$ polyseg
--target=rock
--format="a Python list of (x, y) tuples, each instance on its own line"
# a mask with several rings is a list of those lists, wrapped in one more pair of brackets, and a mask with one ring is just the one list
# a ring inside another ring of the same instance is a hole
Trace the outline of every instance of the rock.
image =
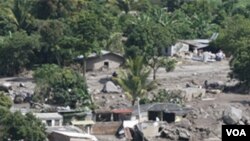
[(181, 90), (182, 92), (181, 91), (181, 95), (186, 101), (190, 101), (194, 98), (202, 97), (205, 96), (206, 91), (205, 89), (197, 88), (185, 88)]
[(182, 120), (174, 125), (178, 126), (176, 127), (186, 128), (184, 129), (189, 129), (191, 126), (192, 125), (188, 119), (184, 118)]
[(119, 89), (118, 88), (113, 82), (109, 81), (104, 85), (104, 86), (102, 90), (104, 93), (119, 93), (122, 91)]
[(25, 84), (24, 83), (20, 83), (19, 86), (20, 87), (25, 87)]
[(247, 123), (250, 122), (250, 117), (249, 117), (245, 115), (242, 116), (242, 120), (246, 125), (250, 125)]
[(245, 123), (243, 121), (239, 121), (239, 125), (245, 125)]
[(14, 99), (14, 103), (17, 104), (23, 103), (24, 101), (24, 97), (20, 95), (16, 95)]
[(207, 90), (208, 93), (215, 94), (220, 94), (221, 92), (221, 90), (217, 89), (213, 89), (211, 90)]
[(189, 140), (190, 139), (190, 135), (189, 131), (188, 131), (185, 129), (178, 129), (179, 137), (180, 140)]
[(242, 116), (242, 110), (234, 108), (235, 107), (231, 107), (227, 108), (224, 112), (223, 119), (226, 124), (236, 124), (241, 120)]
[(175, 134), (175, 131), (171, 131), (170, 129), (165, 129), (161, 132), (160, 136), (163, 138), (166, 138), (172, 140), (176, 140), (177, 138)]
[(216, 89), (220, 89), (220, 90), (224, 88), (225, 87), (225, 83), (221, 81), (210, 81), (212, 82), (205, 81), (204, 83), (206, 88)]
[(3, 83), (1, 83), (0, 86), (0, 91), (9, 92), (7, 91), (11, 90), (12, 86), (11, 83), (5, 82)]
[(246, 125), (250, 125), (250, 121), (248, 120), (246, 123)]
[(195, 76), (197, 75), (197, 72), (196, 72), (191, 75)]

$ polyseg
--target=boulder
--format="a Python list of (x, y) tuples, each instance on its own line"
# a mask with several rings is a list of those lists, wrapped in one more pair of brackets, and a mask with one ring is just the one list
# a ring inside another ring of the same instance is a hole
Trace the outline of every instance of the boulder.
[(20, 83), (19, 86), (20, 87), (25, 87), (25, 84), (24, 83)]
[(185, 88), (181, 90), (182, 92), (181, 91), (181, 96), (187, 101), (191, 101), (193, 98), (204, 97), (206, 92), (206, 90), (201, 88)]
[(223, 119), (226, 124), (236, 124), (241, 120), (242, 116), (242, 110), (238, 109), (234, 107), (231, 107), (227, 108), (224, 112)]
[(160, 137), (165, 138), (171, 140), (177, 140), (178, 137), (177, 137), (175, 133), (175, 129), (163, 129), (163, 131), (161, 131), (160, 136)]
[(207, 81), (207, 79), (204, 83), (205, 87), (211, 89), (218, 89), (222, 90), (225, 86), (225, 83), (222, 81)]
[(21, 95), (16, 95), (14, 99), (14, 103), (17, 104), (23, 103), (25, 98)]
[(120, 93), (121, 91), (112, 81), (108, 81), (104, 86), (102, 90), (104, 93)]
[(242, 117), (242, 121), (246, 124), (244, 125), (249, 125), (250, 121), (250, 117), (246, 115), (243, 115)]
[(189, 140), (191, 136), (189, 132), (190, 131), (188, 131), (185, 129), (179, 129), (177, 130), (179, 134), (179, 139), (182, 140)]
[(184, 118), (179, 122), (174, 124), (178, 127), (185, 128), (186, 129), (190, 129), (188, 128), (192, 127), (192, 125), (190, 121), (188, 119)]
[(1, 83), (0, 86), (0, 91), (2, 91), (9, 92), (7, 91), (11, 90), (12, 86), (11, 83), (5, 82), (3, 83)]

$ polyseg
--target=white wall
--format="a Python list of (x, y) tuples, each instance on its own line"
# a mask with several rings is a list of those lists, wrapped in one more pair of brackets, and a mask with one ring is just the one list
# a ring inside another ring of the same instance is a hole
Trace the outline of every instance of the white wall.
[(104, 62), (108, 62), (109, 64), (109, 69), (112, 69), (120, 67), (120, 66), (123, 62), (123, 59), (120, 57), (113, 55), (105, 55), (103, 56), (91, 59), (88, 59), (86, 65), (87, 70), (101, 70), (104, 66)]

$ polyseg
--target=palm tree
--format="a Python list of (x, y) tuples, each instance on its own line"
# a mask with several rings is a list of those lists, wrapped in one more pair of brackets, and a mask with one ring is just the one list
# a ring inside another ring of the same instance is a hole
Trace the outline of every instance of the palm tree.
[(148, 81), (147, 77), (148, 78), (150, 74), (150, 70), (144, 63), (144, 58), (142, 57), (137, 57), (133, 59), (130, 59), (126, 60), (126, 65), (127, 69), (125, 70), (120, 71), (118, 74), (118, 78), (114, 78), (123, 89), (128, 98), (132, 100), (132, 105), (134, 105), (137, 98), (139, 97), (143, 97), (146, 93), (149, 90), (153, 88), (153, 81)]
[(31, 15), (29, 13), (29, 8), (32, 1), (24, 0), (11, 0), (9, 1), (4, 1), (0, 3), (1, 13), (1, 14), (5, 15), (6, 18), (15, 24), (18, 29), (22, 29), (26, 30), (28, 28), (29, 24), (27, 23), (27, 19), (31, 17)]

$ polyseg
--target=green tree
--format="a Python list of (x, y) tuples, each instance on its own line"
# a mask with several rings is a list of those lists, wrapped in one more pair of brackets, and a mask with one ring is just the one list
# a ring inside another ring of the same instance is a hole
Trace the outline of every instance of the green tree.
[(250, 86), (250, 77), (249, 73), (250, 69), (250, 48), (249, 43), (250, 43), (249, 41), (244, 43), (243, 42), (242, 47), (241, 47), (236, 50), (233, 56), (233, 58), (230, 62), (231, 70), (232, 70), (231, 75), (232, 78), (235, 78), (239, 80), (243, 83), (244, 83), (248, 86)]
[[(64, 41), (65, 37), (65, 29), (64, 23), (58, 20), (47, 20), (43, 22), (39, 30), (41, 37), (40, 42), (41, 40), (41, 48), (38, 54), (38, 55), (40, 59), (41, 63), (55, 63), (62, 66), (65, 61), (65, 57), (67, 57), (68, 56), (63, 56), (63, 53), (67, 51), (70, 52), (70, 49), (64, 46), (65, 42), (69, 40)], [(68, 54), (71, 58), (72, 57), (70, 53)]]
[[(174, 38), (174, 33), (172, 33), (170, 29), (164, 21), (158, 18), (157, 17), (157, 22), (153, 21), (150, 17), (146, 15), (142, 15), (138, 20), (137, 23), (133, 24), (127, 29), (128, 39), (126, 43), (126, 47), (125, 50), (126, 56), (131, 57), (140, 56), (144, 56), (145, 61), (143, 62), (150, 66), (153, 70), (153, 78), (155, 81), (156, 77), (156, 73), (160, 66), (161, 67), (174, 67), (174, 61), (169, 61), (169, 59), (158, 58), (163, 55), (162, 54), (162, 50), (171, 45), (174, 41), (175, 37)], [(172, 66), (167, 66), (167, 65), (171, 65)]]
[(1, 1), (0, 4), (1, 9), (0, 16), (0, 26), (7, 30), (7, 31), (4, 32), (5, 34), (9, 32), (10, 31), (12, 32), (24, 30), (28, 33), (30, 34), (37, 28), (34, 17), (30, 14), (31, 6), (33, 1), (31, 0), (21, 0), (23, 1), (17, 0), (11, 0), (9, 1)]
[[(89, 54), (94, 52), (99, 53), (103, 45), (104, 41), (107, 41), (110, 37), (110, 33), (108, 29), (104, 26), (100, 20), (101, 20), (95, 13), (89, 12), (83, 12), (83, 13), (73, 18), (77, 20), (73, 20), (71, 23), (72, 27), (73, 37), (74, 35), (77, 39), (75, 43), (75, 51), (79, 52), (78, 53), (78, 55), (82, 55), (86, 58)], [(82, 63), (83, 65), (83, 73), (85, 77), (86, 69), (86, 61), (84, 58)]]
[(132, 105), (134, 105), (137, 98), (142, 98), (147, 92), (149, 90), (153, 88), (153, 82), (148, 81), (148, 77), (150, 73), (150, 69), (146, 68), (148, 67), (144, 65), (143, 60), (144, 62), (143, 57), (137, 57), (135, 58), (126, 60), (126, 70), (123, 70), (118, 73), (118, 78), (115, 79), (117, 82), (123, 89), (127, 95), (128, 98), (131, 99), (132, 103)]
[(31, 67), (34, 62), (33, 61), (35, 60), (34, 51), (38, 49), (39, 46), (38, 37), (37, 35), (33, 35), (29, 36), (24, 32), (15, 32), (12, 37), (5, 38), (2, 44), (0, 44), (0, 75), (6, 75), (11, 76), (17, 74), (21, 72), (25, 69)]
[(221, 29), (220, 34), (217, 40), (216, 41), (216, 45), (217, 47), (222, 49), (229, 55), (233, 55), (236, 51), (237, 49), (242, 47), (242, 42), (244, 43), (250, 39), (250, 20), (241, 16), (235, 16), (231, 18), (228, 18), (224, 23), (224, 28)]
[(0, 92), (0, 107), (4, 107), (9, 109), (12, 105), (12, 101), (10, 97), (5, 95), (3, 92)]
[(45, 127), (40, 120), (36, 119), (31, 113), (24, 115), (23, 116), (21, 112), (10, 113), (12, 112), (6, 111), (4, 113), (4, 118), (0, 120), (1, 127), (2, 131), (1, 133), (2, 135), (2, 139), (7, 141), (8, 140), (21, 140), (28, 141), (41, 140), (45, 140), (46, 138)]
[(57, 105), (65, 106), (69, 106), (72, 108), (78, 108), (84, 106), (90, 106), (92, 102), (91, 103), (91, 98), (87, 91), (86, 83), (83, 77), (78, 73), (68, 68), (60, 68), (59, 66), (55, 65), (51, 64), (53, 65), (43, 65), (35, 71), (34, 76), (35, 79), (37, 84), (34, 99), (35, 101), (39, 100), (39, 101)]
[(147, 64), (152, 68), (153, 72), (153, 80), (156, 80), (156, 75), (159, 68), (161, 67), (165, 68), (166, 72), (169, 72), (174, 70), (176, 62), (174, 59), (171, 59), (167, 57), (160, 57), (154, 56), (156, 57), (152, 57), (150, 60), (149, 59)]

